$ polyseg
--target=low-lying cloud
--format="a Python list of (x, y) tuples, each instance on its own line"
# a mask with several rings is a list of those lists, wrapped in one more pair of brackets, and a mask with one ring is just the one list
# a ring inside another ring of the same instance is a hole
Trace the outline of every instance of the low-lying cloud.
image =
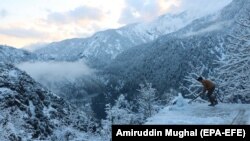
[(87, 66), (87, 65), (82, 62), (23, 62), (25, 63), (18, 64), (17, 67), (22, 70), (23, 70), (27, 73), (37, 81), (41, 83), (43, 83), (50, 82), (50, 83), (63, 81), (67, 80), (68, 81), (73, 81), (76, 79), (85, 75), (91, 75), (95, 72)]

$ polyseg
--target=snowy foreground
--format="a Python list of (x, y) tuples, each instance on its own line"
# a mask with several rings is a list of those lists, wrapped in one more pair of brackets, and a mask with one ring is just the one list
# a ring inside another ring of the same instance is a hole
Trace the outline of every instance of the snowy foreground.
[(250, 124), (250, 104), (230, 104), (220, 103), (214, 107), (208, 106), (209, 103), (202, 103), (194, 102), (190, 104), (188, 104), (188, 100), (179, 97), (173, 105), (164, 108), (157, 113), (157, 114), (150, 118), (148, 120), (145, 124), (218, 124), (237, 124), (235, 125), (242, 124)]

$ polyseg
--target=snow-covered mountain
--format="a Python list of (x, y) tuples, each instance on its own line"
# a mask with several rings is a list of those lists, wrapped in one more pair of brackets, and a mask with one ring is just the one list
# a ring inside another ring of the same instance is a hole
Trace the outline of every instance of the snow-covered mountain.
[(69, 105), (66, 101), (45, 89), (24, 72), (19, 70), (12, 65), (3, 63), (0, 63), (0, 131), (0, 141), (38, 140), (72, 140), (87, 139), (90, 137), (86, 135), (86, 131), (91, 129), (89, 125), (91, 125), (91, 121), (87, 118), (86, 114), (81, 112)]
[(155, 21), (151, 23), (145, 24), (134, 24), (123, 27), (119, 29), (111, 29), (99, 32), (88, 38), (78, 39), (68, 39), (63, 41), (52, 43), (43, 48), (37, 50), (34, 52), (45, 59), (64, 60), (71, 61), (83, 58), (88, 60), (86, 61), (91, 61), (104, 63), (109, 61), (115, 58), (118, 54), (131, 47), (144, 43), (151, 41), (164, 34), (170, 33), (175, 31), (183, 27), (192, 21), (196, 17), (190, 18), (189, 17), (187, 12), (184, 12), (178, 15), (165, 15), (161, 17)]
[[(137, 45), (150, 42), (163, 35), (174, 32), (184, 27), (189, 24), (196, 19), (204, 16), (204, 13), (198, 12), (194, 10), (190, 9), (189, 10), (174, 14), (166, 14), (162, 16), (151, 22), (145, 23), (139, 23), (133, 24), (117, 29), (111, 29), (99, 32), (88, 38), (82, 38), (68, 39), (63, 41), (57, 42), (52, 43), (42, 48), (35, 51), (36, 54), (45, 60), (61, 60), (72, 61), (85, 58), (90, 64), (97, 66), (104, 65), (114, 58), (119, 54), (128, 49)], [(217, 4), (224, 5), (219, 3)], [(205, 13), (208, 14), (209, 12)]]
[(215, 61), (219, 59), (223, 54), (226, 47), (230, 42), (227, 36), (242, 32), (242, 27), (238, 22), (243, 19), (249, 19), (249, 14), (250, 0), (236, 0), (217, 13), (195, 20), (190, 24), (179, 30), (170, 34), (162, 36), (153, 42), (137, 46), (126, 51), (117, 56), (105, 70), (104, 74), (108, 76), (107, 77), (109, 87), (122, 86), (118, 93), (124, 93), (122, 92), (133, 93), (138, 88), (139, 84), (144, 82), (146, 80), (152, 83), (155, 88), (161, 93), (167, 92), (170, 88), (179, 89), (180, 86), (185, 84), (184, 77), (190, 72), (194, 72), (195, 68), (206, 67), (206, 72), (200, 75), (206, 75), (211, 69), (215, 68)]
[(31, 60), (36, 59), (36, 55), (30, 52), (20, 49), (16, 49), (16, 48), (4, 45), (0, 45), (0, 58), (1, 62), (16, 63), (18, 63), (27, 61)]

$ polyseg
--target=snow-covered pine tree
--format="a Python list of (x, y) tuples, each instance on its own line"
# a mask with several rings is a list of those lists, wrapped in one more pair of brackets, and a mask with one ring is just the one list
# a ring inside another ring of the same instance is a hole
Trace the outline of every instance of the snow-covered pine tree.
[(105, 112), (107, 113), (106, 119), (102, 120), (101, 122), (101, 126), (102, 126), (100, 130), (101, 130), (100, 133), (103, 138), (105, 141), (109, 141), (111, 138), (111, 134), (112, 130), (111, 132), (112, 122), (112, 115), (111, 106), (110, 104), (106, 104)]
[(132, 111), (132, 107), (130, 103), (126, 100), (124, 95), (122, 93), (115, 102), (115, 105), (111, 108), (109, 112), (107, 112), (108, 115), (106, 116), (111, 116), (112, 120), (112, 123), (115, 124), (130, 124), (134, 123), (135, 115)]
[(143, 120), (145, 120), (147, 118), (152, 116), (157, 111), (159, 106), (159, 102), (156, 96), (156, 89), (152, 87), (152, 84), (147, 82), (145, 83), (147, 84), (140, 84), (140, 89), (138, 90), (140, 94), (139, 95), (137, 98), (138, 106), (138, 111), (141, 115)]
[(114, 106), (112, 106), (109, 104), (106, 105), (106, 111), (107, 115), (105, 120), (102, 120), (102, 125), (101, 134), (104, 136), (108, 136), (104, 138), (108, 138), (107, 139), (111, 138), (111, 128), (112, 124), (133, 124), (137, 121), (136, 118), (137, 118), (135, 113), (132, 112), (132, 107), (130, 103), (126, 100), (124, 95), (122, 93), (115, 102)]
[(250, 18), (241, 20), (238, 21), (239, 27), (237, 31), (233, 35), (229, 35), (228, 37), (228, 41), (229, 43), (226, 47), (226, 53), (224, 57), (218, 62), (222, 65), (216, 70), (219, 74), (219, 78), (221, 82), (221, 85), (220, 85), (222, 93), (226, 95), (225, 99), (227, 102), (238, 103), (250, 103), (250, 69)]

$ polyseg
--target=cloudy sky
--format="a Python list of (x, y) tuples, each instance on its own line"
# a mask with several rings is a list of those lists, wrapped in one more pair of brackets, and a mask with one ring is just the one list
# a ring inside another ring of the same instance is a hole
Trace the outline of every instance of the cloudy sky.
[[(80, 37), (87, 37), (98, 31), (110, 28), (117, 28), (135, 22), (145, 22), (150, 21), (165, 13), (177, 12), (194, 6), (197, 7), (204, 7), (207, 5), (207, 1), (203, 0), (1, 0), (0, 9), (0, 44), (13, 46), (17, 48), (41, 42), (50, 42), (57, 41), (69, 38)], [(222, 3), (227, 2), (232, 0), (219, 0)], [(217, 0), (210, 0), (209, 3), (213, 4)]]

